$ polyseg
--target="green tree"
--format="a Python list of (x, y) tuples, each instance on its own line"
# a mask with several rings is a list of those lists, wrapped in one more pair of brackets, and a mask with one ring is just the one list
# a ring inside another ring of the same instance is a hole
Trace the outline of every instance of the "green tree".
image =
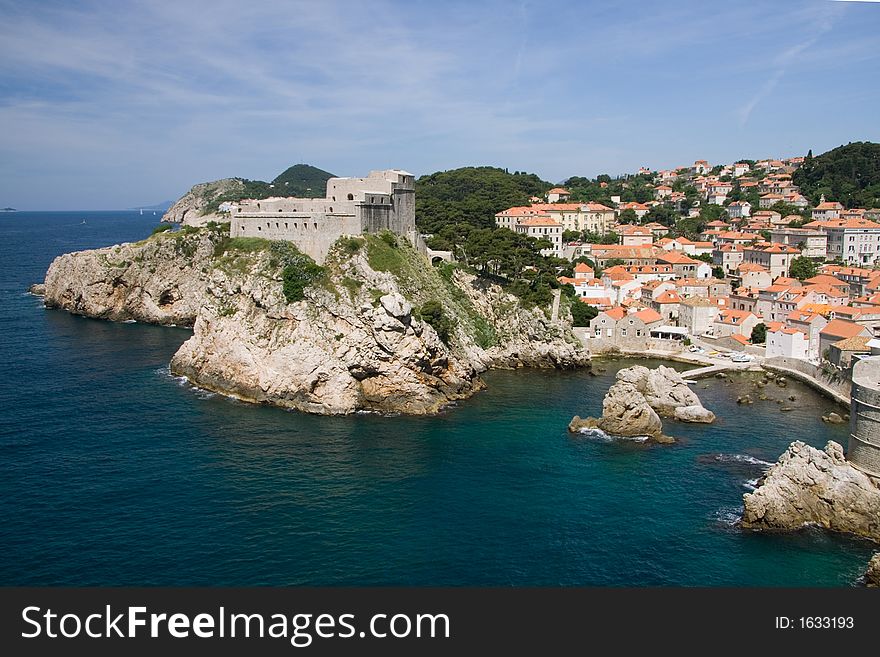
[(723, 267), (719, 266), (713, 266), (712, 271), (712, 276), (717, 279), (722, 280), (724, 279), (726, 275)]
[(622, 224), (638, 224), (638, 217), (636, 213), (633, 209), (628, 208), (620, 213), (618, 221)]
[(436, 234), (448, 227), (466, 225), (477, 228), (493, 228), (495, 214), (510, 207), (526, 205), (530, 197), (543, 195), (552, 185), (533, 174), (511, 174), (502, 169), (493, 167), (466, 167), (422, 176), (416, 180), (416, 210), (417, 224), (422, 232)]
[(880, 207), (880, 144), (869, 142), (853, 142), (814, 157), (809, 154), (802, 165), (793, 174), (792, 180), (810, 200), (815, 206), (823, 193), (830, 200), (837, 200), (847, 207)]
[(789, 268), (789, 275), (800, 280), (805, 280), (816, 276), (818, 272), (818, 266), (816, 262), (806, 257), (799, 256), (792, 259)]
[(766, 341), (767, 326), (763, 323), (759, 323), (755, 325), (751, 333), (750, 339), (753, 344), (764, 344)]
[(575, 298), (572, 302), (571, 307), (571, 311), (573, 322), (573, 326), (580, 327), (584, 327), (589, 326), (589, 322), (598, 315), (598, 309)]

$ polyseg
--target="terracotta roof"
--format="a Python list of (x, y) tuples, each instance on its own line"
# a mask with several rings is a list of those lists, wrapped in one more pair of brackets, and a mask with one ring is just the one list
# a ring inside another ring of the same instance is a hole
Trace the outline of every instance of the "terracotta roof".
[(589, 273), (594, 272), (593, 268), (587, 264), (582, 262), (576, 265), (574, 269), (574, 273)]
[(555, 220), (548, 217), (540, 216), (534, 216), (536, 217), (531, 217), (522, 221), (519, 225), (530, 226), (543, 226), (558, 227), (562, 225)]
[(754, 316), (754, 314), (748, 311), (728, 309), (722, 309), (717, 320), (718, 322), (727, 324), (740, 325), (750, 316)]
[(605, 311), (605, 314), (615, 320), (619, 320), (623, 318), (626, 314), (626, 310), (621, 307), (616, 307)]
[(684, 254), (675, 251), (671, 251), (664, 254), (656, 256), (658, 261), (664, 261), (673, 264), (705, 264), (701, 261), (695, 260)]
[(664, 318), (653, 309), (645, 309), (634, 314), (634, 316), (642, 321), (647, 324), (653, 322), (660, 321)]
[(847, 338), (854, 337), (866, 330), (863, 326), (841, 319), (835, 319), (830, 322), (820, 331), (820, 335), (824, 335), (834, 337)]
[(644, 227), (631, 225), (627, 225), (620, 229), (619, 233), (622, 235), (633, 236), (651, 236), (652, 234), (651, 230)]
[(849, 284), (833, 276), (826, 274), (819, 274), (804, 281), (805, 284), (810, 284), (823, 285), (835, 287), (844, 287), (849, 288)]
[(659, 304), (672, 303), (680, 303), (681, 299), (680, 295), (674, 291), (665, 291), (659, 295), (654, 301)]
[(804, 225), (811, 227), (815, 226), (830, 229), (838, 228), (849, 229), (873, 229), (880, 228), (880, 224), (864, 219), (851, 218), (849, 219), (835, 219), (811, 222)]
[(727, 336), (734, 340), (744, 345), (750, 344), (749, 343), (749, 339), (744, 336), (740, 334), (733, 334), (729, 336)]
[(843, 351), (849, 351), (868, 352), (871, 350), (867, 345), (868, 341), (872, 339), (871, 337), (861, 336), (853, 336), (833, 343), (833, 346)]
[(717, 307), (717, 304), (708, 298), (699, 296), (695, 296), (684, 299), (681, 303), (683, 305), (691, 307)]
[(550, 190), (549, 190), (548, 194), (552, 193), (561, 194), (568, 194), (570, 193), (567, 189), (557, 187)]

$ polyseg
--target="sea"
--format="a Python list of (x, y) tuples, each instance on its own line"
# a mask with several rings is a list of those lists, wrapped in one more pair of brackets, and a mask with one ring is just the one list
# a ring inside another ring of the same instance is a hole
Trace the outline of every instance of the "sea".
[(157, 585), (748, 586), (854, 586), (865, 568), (873, 544), (811, 528), (792, 533), (757, 533), (739, 528), (743, 496), (793, 439), (821, 447), (830, 439), (846, 444), (847, 427), (824, 425), (819, 417), (836, 405), (794, 381), (785, 389), (767, 388), (773, 398), (797, 397), (795, 402), (756, 401), (751, 407), (737, 406), (735, 397), (753, 388), (749, 376), (703, 380), (694, 388), (719, 420), (713, 425), (664, 424), (677, 443), (661, 446), (566, 432), (572, 415), (598, 415), (603, 395), (626, 360), (597, 361), (593, 371), (496, 371), (485, 374), (487, 389), (433, 417), (357, 415), (322, 417), (239, 402), (201, 390), (169, 374), (168, 360), (190, 334), (187, 329), (92, 320), (45, 308), (28, 290), (58, 254), (145, 238), (160, 219), (151, 213), (79, 211), (0, 213), (0, 585)]

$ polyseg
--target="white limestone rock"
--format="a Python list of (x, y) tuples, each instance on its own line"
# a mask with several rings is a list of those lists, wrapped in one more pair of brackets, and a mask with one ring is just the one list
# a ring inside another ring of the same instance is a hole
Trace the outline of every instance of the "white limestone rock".
[(683, 379), (680, 374), (670, 367), (662, 366), (652, 369), (638, 365), (620, 370), (617, 375), (617, 380), (630, 383), (643, 394), (648, 404), (662, 417), (671, 417), (687, 422), (712, 423), (715, 419), (715, 415), (703, 407), (699, 398)]
[(227, 217), (219, 213), (208, 212), (208, 206), (218, 198), (243, 191), (245, 187), (244, 182), (237, 178), (229, 178), (195, 185), (183, 196), (174, 203), (164, 214), (162, 218), (162, 222), (177, 223), (194, 226), (203, 226), (210, 221), (228, 221)]
[[(193, 326), (193, 334), (172, 358), (172, 371), (203, 387), (245, 400), (324, 414), (341, 414), (364, 410), (416, 414), (433, 413), (453, 401), (467, 397), (484, 386), (478, 374), (490, 367), (529, 366), (569, 367), (588, 363), (588, 355), (571, 336), (568, 325), (549, 322), (541, 310), (524, 310), (513, 297), (494, 285), (483, 285), (470, 275), (456, 273), (451, 284), (461, 291), (471, 310), (464, 312), (435, 270), (425, 263), (420, 283), (408, 282), (408, 294), (421, 295), (417, 303), (440, 297), (454, 327), (447, 346), (430, 325), (416, 318), (411, 301), (394, 275), (372, 270), (362, 253), (333, 265), (341, 268), (326, 284), (307, 287), (304, 300), (289, 304), (284, 296), (280, 268), (267, 251), (215, 253), (225, 243), (223, 234), (205, 227), (192, 233), (161, 233), (141, 242), (60, 256), (51, 264), (45, 280), (46, 305), (91, 317)], [(477, 322), (496, 337), (495, 345), (480, 346), (474, 337)], [(350, 289), (333, 284), (346, 278), (358, 282)], [(419, 257), (412, 249), (407, 257)]]
[(880, 489), (872, 479), (845, 460), (842, 445), (829, 440), (824, 450), (819, 450), (795, 440), (763, 477), (755, 491), (744, 495), (743, 526), (756, 529), (794, 530), (809, 524), (815, 524), (830, 530), (858, 535), (880, 541)]

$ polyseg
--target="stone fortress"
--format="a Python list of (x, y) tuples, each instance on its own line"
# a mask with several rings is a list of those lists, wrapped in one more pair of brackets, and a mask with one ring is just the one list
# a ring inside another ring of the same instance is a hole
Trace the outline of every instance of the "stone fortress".
[(851, 428), (847, 453), (847, 461), (876, 480), (880, 477), (880, 356), (873, 356), (858, 361), (853, 368), (851, 400)]
[(274, 240), (289, 240), (319, 264), (323, 263), (331, 247), (339, 237), (377, 233), (386, 230), (408, 238), (422, 252), (426, 250), (415, 228), (415, 182), (413, 174), (400, 170), (371, 171), (366, 178), (329, 178), (324, 199), (307, 199), (292, 197), (275, 197), (258, 200), (243, 200), (232, 204), (230, 211), (231, 237), (257, 237)]

